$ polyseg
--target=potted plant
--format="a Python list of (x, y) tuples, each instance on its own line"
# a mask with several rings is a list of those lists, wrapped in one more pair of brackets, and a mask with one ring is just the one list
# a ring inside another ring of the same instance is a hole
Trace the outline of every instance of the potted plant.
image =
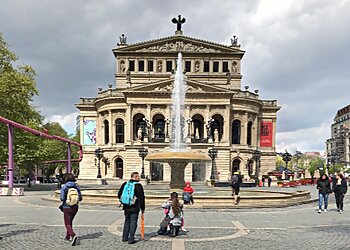
[(277, 185), (278, 187), (282, 187), (283, 185), (283, 181), (277, 181)]

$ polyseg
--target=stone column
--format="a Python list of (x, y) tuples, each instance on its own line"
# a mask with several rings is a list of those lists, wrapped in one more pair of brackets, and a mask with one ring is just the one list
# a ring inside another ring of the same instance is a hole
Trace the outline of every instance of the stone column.
[(272, 119), (273, 123), (273, 135), (272, 133), (273, 139), (272, 140), (273, 144), (272, 147), (275, 148), (276, 142), (276, 118), (274, 118)]
[(126, 143), (131, 143), (131, 140), (132, 142), (134, 138), (132, 138), (133, 132), (133, 128), (132, 113), (132, 106), (129, 104), (128, 104), (125, 112), (126, 112), (125, 120), (124, 122), (125, 140)]
[(210, 118), (210, 105), (207, 105), (206, 108), (206, 117), (203, 119), (205, 119), (204, 122), (204, 127), (203, 136), (204, 138), (208, 138), (209, 135), (207, 133), (207, 129), (208, 121)]
[(152, 137), (153, 132), (152, 134), (153, 127), (152, 124), (153, 120), (152, 122), (151, 111), (151, 105), (149, 104), (147, 104), (147, 114), (146, 118), (147, 118), (150, 124), (150, 128), (147, 127), (148, 141), (151, 141)]
[(219, 73), (223, 73), (223, 62), (221, 59), (219, 62), (219, 70), (218, 68), (219, 72)]
[(226, 105), (225, 108), (225, 114), (223, 128), (222, 142), (230, 142), (231, 139), (230, 138), (231, 131), (230, 130), (230, 125), (231, 121), (230, 116), (231, 111), (230, 108), (231, 107), (230, 105)]
[(135, 61), (135, 66), (134, 64), (135, 68), (135, 73), (139, 72), (139, 70), (138, 59), (133, 60)]
[(80, 141), (83, 146), (84, 146), (84, 118), (85, 118), (84, 116), (80, 116), (79, 125), (80, 123)]
[(257, 113), (254, 119), (252, 130), (252, 145), (255, 146), (259, 146), (258, 143), (259, 140), (258, 139), (259, 133), (258, 135), (259, 131), (259, 126), (258, 115)]
[(112, 110), (108, 110), (109, 114), (108, 121), (109, 119), (109, 142), (108, 144), (109, 146), (113, 145), (113, 141), (112, 141), (114, 137), (113, 136), (113, 130), (114, 132), (113, 127), (114, 127), (113, 125), (112, 114)]
[(246, 111), (242, 117), (241, 132), (241, 145), (246, 145), (247, 143), (247, 128), (248, 118), (248, 114)]

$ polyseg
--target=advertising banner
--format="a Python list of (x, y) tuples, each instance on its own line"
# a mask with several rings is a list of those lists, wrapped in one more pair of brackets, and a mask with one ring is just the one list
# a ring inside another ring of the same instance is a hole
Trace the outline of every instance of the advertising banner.
[(272, 147), (273, 145), (273, 122), (266, 122), (262, 121), (260, 124), (260, 147)]

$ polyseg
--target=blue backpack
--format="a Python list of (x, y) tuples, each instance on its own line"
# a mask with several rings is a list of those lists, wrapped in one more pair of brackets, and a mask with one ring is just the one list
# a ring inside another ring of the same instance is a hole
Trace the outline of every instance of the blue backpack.
[(134, 204), (135, 204), (136, 198), (134, 195), (135, 187), (136, 182), (130, 182), (130, 181), (125, 184), (121, 197), (121, 202), (123, 205), (127, 205), (130, 206)]

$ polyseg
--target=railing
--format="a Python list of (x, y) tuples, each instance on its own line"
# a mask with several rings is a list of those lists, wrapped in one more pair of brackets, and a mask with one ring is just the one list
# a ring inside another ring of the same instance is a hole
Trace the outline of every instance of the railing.
[[(53, 140), (57, 140), (62, 142), (67, 143), (67, 148), (68, 160), (56, 160), (45, 162), (45, 164), (67, 163), (67, 173), (71, 173), (71, 162), (81, 162), (83, 155), (82, 145), (74, 141), (58, 136), (52, 135), (33, 129), (0, 116), (0, 122), (8, 125), (8, 160), (9, 188), (13, 188), (13, 167), (14, 163), (13, 158), (13, 127), (20, 129), (33, 134), (34, 135), (42, 137)], [(71, 145), (79, 147), (79, 159), (71, 159)]]

